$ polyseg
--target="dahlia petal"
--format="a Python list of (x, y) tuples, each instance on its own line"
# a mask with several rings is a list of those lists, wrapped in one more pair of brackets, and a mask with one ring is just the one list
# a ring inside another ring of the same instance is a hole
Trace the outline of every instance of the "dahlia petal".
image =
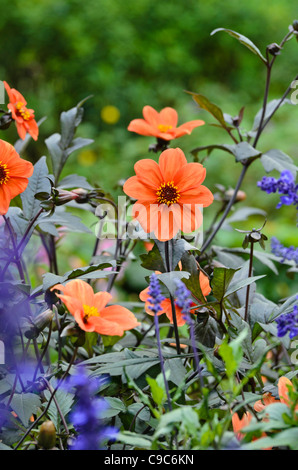
[(150, 190), (143, 182), (141, 182), (137, 176), (132, 176), (124, 183), (123, 190), (127, 195), (135, 199), (142, 200), (152, 200), (156, 199), (156, 193), (154, 193), (151, 188)]
[[(60, 284), (56, 285), (51, 289), (58, 289), (62, 291), (63, 295), (75, 299), (80, 302), (80, 305), (85, 305), (94, 306), (94, 293), (92, 287), (86, 282), (79, 279), (69, 281), (65, 286)], [(58, 294), (55, 295), (59, 296)]]
[(117, 305), (113, 305), (105, 308), (101, 311), (100, 317), (110, 322), (115, 323), (124, 331), (132, 329), (140, 325), (140, 324), (134, 314), (126, 308), (122, 306)]
[(185, 156), (182, 150), (178, 148), (174, 149), (168, 149), (162, 152), (159, 159), (159, 165), (164, 182), (175, 181), (175, 176), (178, 171), (185, 165), (187, 165), (187, 161)]
[(211, 290), (211, 289), (208, 276), (206, 275), (201, 271), (200, 270), (199, 277), (200, 287), (203, 295), (206, 296), (210, 294)]
[(130, 123), (127, 129), (132, 132), (145, 136), (153, 136), (156, 134), (156, 130), (149, 124), (146, 121), (142, 119), (135, 119), (130, 122)]
[(35, 120), (36, 119), (30, 119), (28, 122), (28, 132), (35, 141), (38, 139), (39, 129), (37, 124)]
[(25, 105), (28, 103), (26, 101), (22, 94), (15, 89), (10, 87), (6, 81), (2, 81), (4, 85), (10, 101), (13, 104), (20, 101), (21, 102)]
[(26, 178), (16, 177), (12, 177), (14, 178), (10, 178), (7, 184), (8, 185), (11, 199), (12, 199), (18, 195), (25, 191), (25, 190), (28, 185), (28, 179)]
[(26, 136), (26, 129), (23, 123), (23, 119), (21, 123), (19, 123), (16, 119), (15, 123), (16, 122), (17, 131), (19, 136), (22, 140), (24, 140)]
[(192, 204), (186, 203), (182, 205), (179, 203), (180, 213), (177, 208), (175, 213), (176, 221), (176, 225), (179, 226), (180, 230), (185, 233), (190, 233), (198, 229), (202, 225), (203, 219), (202, 213), (200, 209), (200, 204)]
[(134, 165), (134, 169), (136, 174), (140, 181), (141, 181), (145, 184), (150, 188), (156, 191), (160, 185), (163, 181), (163, 177), (161, 173), (159, 165), (154, 160), (150, 159), (141, 159)]
[(0, 215), (5, 215), (7, 212), (8, 211), (11, 199), (10, 192), (8, 187), (5, 187), (8, 185), (0, 185)]
[(99, 312), (100, 312), (104, 309), (108, 302), (112, 299), (112, 295), (110, 293), (106, 292), (99, 292), (95, 294), (94, 295), (94, 302), (92, 306), (96, 307), (98, 311)]
[(174, 128), (176, 128), (178, 121), (178, 115), (177, 111), (173, 108), (169, 107), (165, 107), (167, 108), (162, 109), (160, 113), (159, 114), (159, 124), (169, 125), (173, 127)]
[[(72, 315), (75, 316), (75, 312), (82, 310), (83, 306), (82, 302), (78, 299), (71, 296), (72, 295), (67, 295), (55, 293), (58, 298), (60, 298), (67, 308)], [(55, 288), (58, 288), (56, 285)]]
[(197, 127), (201, 126), (205, 124), (205, 122), (201, 120), (194, 120), (183, 124), (177, 128), (175, 130), (175, 138), (177, 138), (187, 134), (191, 134), (192, 130)]
[(149, 125), (156, 128), (158, 126), (159, 120), (159, 114), (153, 107), (146, 105), (148, 106), (144, 106), (143, 110), (143, 114), (144, 118)]
[(280, 378), (278, 382), (278, 391), (280, 399), (280, 401), (288, 406), (289, 406), (289, 392), (288, 387), (293, 387), (293, 385), (291, 381), (286, 377), (284, 377), (284, 376)]
[(183, 205), (186, 204), (195, 204), (200, 205), (204, 207), (208, 207), (213, 201), (214, 197), (211, 191), (206, 187), (202, 185), (201, 185), (195, 190), (191, 189), (188, 194), (188, 191), (182, 192), (181, 196), (179, 200), (179, 204)]
[(88, 322), (94, 329), (92, 330), (98, 333), (98, 334), (110, 336), (123, 336), (124, 332), (123, 328), (115, 322), (113, 322), (101, 317), (90, 317), (89, 321)]
[[(172, 324), (173, 324), (173, 318), (172, 307), (170, 299), (165, 299), (164, 303), (165, 301), (164, 307), (166, 315)], [(178, 327), (183, 326), (186, 322), (182, 314), (182, 309), (176, 305), (175, 308), (177, 324)]]
[(15, 178), (13, 177), (24, 178), (28, 178), (32, 176), (34, 169), (32, 163), (23, 159), (19, 158), (18, 153), (14, 158), (10, 160), (9, 165), (9, 173), (10, 177)]
[(158, 130), (155, 135), (156, 137), (166, 141), (170, 141), (175, 138), (175, 133), (170, 131), (166, 132), (162, 132)]
[(175, 178), (175, 183), (183, 195), (185, 191), (187, 191), (193, 188), (197, 189), (199, 185), (203, 182), (206, 176), (206, 169), (199, 163), (189, 163), (183, 167), (176, 173)]
[(91, 319), (89, 319), (86, 321), (83, 320), (84, 314), (83, 309), (81, 308), (76, 310), (75, 310), (73, 315), (77, 323), (82, 330), (88, 332), (94, 332), (95, 330), (95, 326), (93, 322), (89, 321)]

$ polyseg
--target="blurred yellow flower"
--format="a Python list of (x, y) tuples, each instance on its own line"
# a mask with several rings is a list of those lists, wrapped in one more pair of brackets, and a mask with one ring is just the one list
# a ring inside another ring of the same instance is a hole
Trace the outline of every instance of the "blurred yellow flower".
[(80, 152), (78, 156), (78, 162), (83, 166), (91, 166), (96, 162), (97, 158), (97, 157), (96, 153), (92, 150), (84, 150)]
[(107, 105), (103, 107), (101, 111), (101, 117), (104, 122), (108, 124), (116, 124), (120, 118), (120, 112), (118, 108), (112, 105)]

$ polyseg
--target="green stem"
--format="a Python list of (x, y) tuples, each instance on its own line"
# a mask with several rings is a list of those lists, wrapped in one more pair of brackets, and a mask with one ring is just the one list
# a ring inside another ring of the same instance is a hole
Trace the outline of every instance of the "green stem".
[[(246, 299), (245, 310), (244, 319), (247, 323), (248, 319), (248, 313), (249, 301), (250, 287), (250, 283), (247, 287), (246, 294)], [(254, 243), (252, 242), (251, 241), (250, 251), (250, 255), (249, 270), (248, 277), (249, 279), (252, 275), (253, 263), (253, 247)]]

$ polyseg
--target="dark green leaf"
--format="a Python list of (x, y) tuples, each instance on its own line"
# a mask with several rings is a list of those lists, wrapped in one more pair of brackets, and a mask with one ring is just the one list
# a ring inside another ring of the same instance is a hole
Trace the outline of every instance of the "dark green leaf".
[(229, 29), (223, 28), (218, 28), (214, 30), (213, 30), (211, 34), (212, 35), (220, 31), (223, 31), (227, 33), (231, 36), (235, 38), (242, 44), (245, 46), (255, 54), (259, 56), (261, 60), (265, 63), (267, 63), (267, 61), (258, 48), (251, 40), (239, 33)]
[(22, 202), (23, 206), (23, 211), (24, 217), (28, 220), (30, 220), (36, 215), (40, 208), (40, 202), (35, 198), (35, 194), (41, 193), (41, 192), (51, 194), (51, 185), (48, 176), (49, 173), (46, 161), (46, 157), (41, 157), (38, 161), (34, 166), (34, 171), (32, 176), (30, 177), (28, 185), (25, 191), (21, 195)]
[(211, 282), (212, 292), (215, 298), (219, 301), (221, 301), (224, 297), (231, 281), (237, 269), (222, 267), (215, 267), (214, 270), (213, 277)]
[(275, 169), (281, 172), (286, 169), (291, 171), (295, 177), (298, 167), (294, 163), (291, 157), (290, 157), (280, 150), (276, 149), (272, 149), (262, 154), (261, 161), (266, 172), (270, 172)]
[(221, 126), (225, 128), (227, 127), (222, 110), (216, 105), (208, 100), (209, 99), (200, 94), (192, 92), (187, 91), (187, 93), (191, 95), (196, 103), (203, 109), (207, 111), (220, 122)]

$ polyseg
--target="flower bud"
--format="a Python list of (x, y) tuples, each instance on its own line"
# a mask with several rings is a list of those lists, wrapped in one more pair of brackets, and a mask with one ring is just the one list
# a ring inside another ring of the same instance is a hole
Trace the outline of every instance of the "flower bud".
[(267, 46), (267, 48), (269, 53), (274, 56), (279, 55), (280, 55), (280, 52), (282, 48), (276, 43), (273, 43)]
[(38, 337), (41, 331), (42, 331), (48, 326), (52, 319), (54, 314), (52, 310), (48, 309), (41, 313), (35, 318), (28, 321), (28, 328), (25, 332), (25, 336), (29, 339), (33, 339)]
[(35, 327), (37, 328), (39, 332), (44, 330), (49, 324), (53, 318), (54, 314), (52, 310), (51, 309), (47, 309), (36, 317), (33, 322)]
[(76, 191), (68, 191), (60, 189), (59, 190), (55, 190), (56, 195), (55, 193), (54, 199), (55, 205), (58, 206), (66, 204), (66, 203), (79, 198), (79, 195), (74, 192)]
[[(235, 202), (239, 202), (245, 200), (246, 198), (246, 193), (243, 191), (239, 190), (236, 197)], [(225, 192), (225, 199), (230, 200), (233, 196), (235, 191), (233, 190), (235, 189), (230, 189)]]
[(292, 25), (295, 32), (296, 30), (298, 33), (298, 20), (294, 20)]
[(73, 200), (74, 198), (76, 202), (81, 204), (86, 203), (89, 201), (89, 192), (86, 190), (82, 188), (78, 188), (71, 191), (74, 195)]
[(56, 438), (56, 430), (54, 425), (52, 421), (46, 421), (41, 425), (39, 429), (38, 444), (42, 447), (47, 450), (51, 449), (55, 446)]

